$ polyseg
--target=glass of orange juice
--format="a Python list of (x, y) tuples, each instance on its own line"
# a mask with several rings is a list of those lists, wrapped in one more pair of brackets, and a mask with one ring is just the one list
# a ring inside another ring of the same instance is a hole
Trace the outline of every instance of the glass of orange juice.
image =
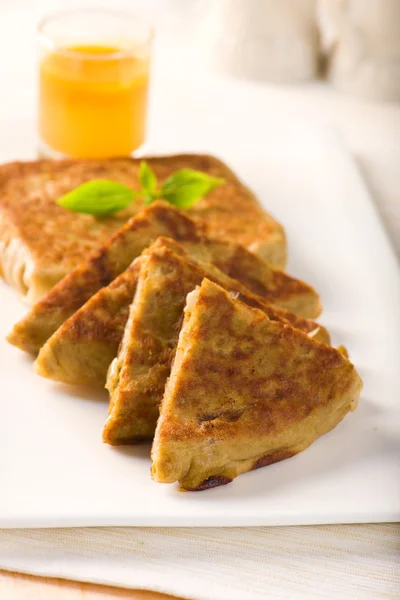
[(141, 147), (145, 140), (151, 49), (153, 33), (151, 28), (129, 13), (110, 10), (85, 9), (60, 12), (46, 18), (38, 26), (39, 52), (39, 109), (38, 122), (40, 141), (40, 154), (54, 158), (64, 157), (79, 158), (103, 158), (130, 155)]

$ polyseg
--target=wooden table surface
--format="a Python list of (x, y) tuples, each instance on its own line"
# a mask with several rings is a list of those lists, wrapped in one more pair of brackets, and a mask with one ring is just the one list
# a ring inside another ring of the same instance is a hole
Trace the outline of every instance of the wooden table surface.
[(154, 592), (123, 589), (64, 580), (60, 579), (44, 578), (5, 571), (0, 571), (0, 600), (109, 600), (113, 599), (120, 600), (128, 599), (133, 600), (172, 600), (177, 598), (175, 597)]

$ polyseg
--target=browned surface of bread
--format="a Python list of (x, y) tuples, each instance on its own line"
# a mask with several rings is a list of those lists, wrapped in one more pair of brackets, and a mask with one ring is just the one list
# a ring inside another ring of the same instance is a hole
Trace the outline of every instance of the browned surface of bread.
[(0, 268), (6, 281), (18, 289), (31, 303), (37, 300), (123, 225), (129, 217), (140, 209), (140, 205), (134, 203), (126, 210), (115, 216), (105, 219), (97, 219), (93, 216), (75, 213), (58, 206), (55, 201), (64, 194), (88, 180), (103, 178), (113, 179), (129, 185), (134, 183), (131, 173), (132, 169), (129, 160), (109, 161), (56, 161), (44, 160), (28, 163), (11, 163), (0, 167)]
[[(130, 266), (107, 286), (102, 288), (87, 301), (83, 306), (61, 325), (42, 347), (35, 363), (36, 372), (43, 377), (70, 384), (87, 384), (104, 386), (109, 365), (116, 356), (122, 338), (129, 313), (129, 308), (135, 295), (140, 268), (144, 257), (143, 254), (134, 260)], [(179, 244), (167, 238), (159, 238), (148, 250), (161, 246), (170, 247), (176, 252), (184, 251)]]
[(242, 473), (289, 457), (305, 449), (317, 438), (335, 427), (349, 411), (356, 408), (362, 383), (353, 365), (339, 351), (311, 339), (301, 331), (270, 319), (262, 312), (247, 306), (210, 281), (204, 280), (201, 287), (189, 296), (172, 370), (162, 403), (152, 450), (152, 476), (157, 481), (167, 483), (178, 481), (186, 490), (199, 490), (227, 483)]
[(9, 342), (26, 351), (36, 353), (51, 335), (98, 290), (107, 285), (123, 271), (140, 253), (160, 236), (166, 236), (176, 239), (189, 249), (190, 253), (215, 263), (224, 271), (235, 276), (256, 293), (262, 291), (265, 298), (279, 305), (281, 297), (284, 307), (291, 306), (295, 310), (300, 307), (300, 314), (318, 314), (320, 310), (319, 297), (310, 286), (285, 274), (275, 271), (266, 262), (242, 247), (232, 242), (224, 242), (210, 238), (202, 233), (202, 228), (186, 215), (164, 202), (156, 202), (131, 219), (104, 244), (49, 291), (13, 329), (8, 338)]
[(35, 362), (35, 372), (43, 377), (68, 384), (87, 384), (99, 386), (104, 386), (108, 367), (117, 354), (129, 313), (129, 307), (135, 294), (142, 257), (140, 256), (119, 276), (108, 286), (101, 289), (91, 298), (75, 313), (61, 325), (42, 347)]
[[(241, 298), (245, 302), (260, 309), (272, 319), (289, 324), (287, 312), (268, 305), (262, 298), (251, 293), (238, 282), (225, 275), (216, 267), (208, 263), (191, 261), (182, 250), (178, 255), (172, 245), (159, 240), (142, 259), (136, 292), (118, 355), (109, 374), (107, 385), (110, 392), (110, 412), (103, 434), (104, 441), (111, 444), (122, 444), (133, 443), (153, 436), (159, 412), (159, 406), (170, 369), (172, 357), (176, 348), (186, 297), (206, 276)], [(75, 314), (48, 342), (41, 351), (38, 358), (42, 375), (50, 358), (52, 367), (47, 367), (46, 372), (60, 371), (60, 353), (57, 349), (64, 344), (66, 336), (61, 334), (76, 318)], [(292, 322), (308, 333), (330, 339), (326, 331), (319, 327), (317, 323), (291, 315)], [(69, 372), (85, 375), (76, 362), (72, 344), (69, 354)], [(97, 373), (98, 381), (102, 380), (101, 373)], [(78, 346), (80, 341), (76, 338), (75, 342)]]
[[(55, 204), (57, 199), (86, 181), (94, 179), (110, 179), (138, 189), (138, 172), (139, 160), (127, 158), (104, 160), (74, 160), (56, 161), (44, 160), (28, 163), (14, 162), (0, 167), (0, 262), (4, 278), (23, 293), (31, 303), (35, 301), (104, 242), (131, 216), (143, 208), (140, 200), (133, 202), (129, 208), (108, 219), (97, 219), (89, 215), (74, 213)], [(225, 179), (226, 183), (212, 192), (188, 211), (191, 216), (206, 225), (210, 234), (220, 239), (237, 242), (247, 246), (253, 245), (254, 250), (278, 266), (283, 267), (286, 259), (286, 247), (283, 229), (274, 219), (263, 210), (252, 193), (223, 162), (212, 156), (190, 155), (175, 155), (146, 158), (161, 183), (173, 172), (184, 167), (194, 168)]]
[[(106, 380), (106, 374), (109, 365), (116, 355), (128, 316), (129, 308), (135, 294), (140, 266), (144, 257), (140, 256), (127, 269), (107, 286), (102, 288), (87, 301), (83, 306), (61, 325), (42, 347), (36, 361), (36, 371), (42, 376), (66, 383), (103, 385)], [(319, 339), (329, 341), (329, 335), (325, 329), (313, 321), (298, 317), (284, 310), (266, 304), (263, 299), (253, 294), (236, 281), (223, 274), (218, 268), (208, 263), (191, 258), (197, 265), (190, 265), (199, 273), (198, 284), (204, 276), (212, 278), (227, 289), (236, 290), (238, 294), (242, 293), (244, 301), (260, 308), (287, 323), (291, 322), (296, 326)], [(150, 255), (155, 253), (160, 261), (167, 261), (168, 266), (175, 264), (171, 257), (175, 258), (178, 276), (182, 269), (182, 264), (188, 263), (189, 256), (180, 244), (168, 238), (161, 237), (144, 253)], [(163, 290), (164, 280), (159, 283), (159, 295)], [(167, 248), (170, 252), (162, 252), (162, 248)]]
[(100, 289), (107, 285), (127, 268), (136, 257), (160, 236), (165, 235), (184, 241), (197, 239), (197, 228), (193, 221), (169, 205), (157, 202), (134, 217), (115, 233), (112, 237), (72, 271), (42, 298), (14, 328), (8, 337), (9, 342), (27, 351), (36, 353), (45, 342), (65, 321)]
[(192, 244), (188, 241), (185, 242), (185, 247), (193, 256), (215, 265), (232, 278), (239, 281), (254, 293), (262, 297), (269, 302), (300, 316), (312, 319), (320, 315), (322, 309), (319, 296), (313, 287), (303, 281), (295, 278), (282, 271), (271, 266), (267, 261), (257, 258), (242, 245), (229, 243), (208, 237), (204, 237), (200, 245), (198, 241)]

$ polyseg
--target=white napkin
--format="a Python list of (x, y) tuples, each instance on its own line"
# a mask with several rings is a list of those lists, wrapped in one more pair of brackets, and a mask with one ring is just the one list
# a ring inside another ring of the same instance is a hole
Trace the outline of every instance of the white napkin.
[(305, 527), (259, 528), (101, 528), (0, 530), (0, 568), (38, 575), (79, 580), (137, 589), (148, 589), (197, 600), (257, 600), (263, 598), (292, 600), (336, 600), (340, 598), (356, 600), (383, 600), (399, 598), (400, 578), (398, 563), (400, 552), (400, 526), (393, 524), (379, 525), (340, 525)]

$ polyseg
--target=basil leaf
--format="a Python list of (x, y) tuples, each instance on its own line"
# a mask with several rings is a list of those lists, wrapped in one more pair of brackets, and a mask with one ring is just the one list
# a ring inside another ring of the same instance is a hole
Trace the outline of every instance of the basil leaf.
[(75, 212), (90, 214), (94, 216), (103, 217), (108, 216), (129, 206), (133, 199), (137, 194), (135, 191), (121, 183), (107, 180), (93, 180), (85, 183), (63, 196), (56, 201), (58, 205)]
[(181, 169), (166, 179), (161, 188), (160, 196), (178, 208), (183, 209), (189, 208), (213, 190), (224, 183), (223, 179), (211, 176), (203, 172), (191, 169)]
[(155, 192), (157, 184), (157, 179), (155, 174), (152, 168), (148, 165), (146, 161), (141, 161), (139, 167), (139, 181), (142, 188), (142, 192), (147, 192), (150, 196)]
[(155, 201), (159, 196), (157, 193), (151, 194), (152, 193), (147, 193), (144, 191), (139, 194), (141, 197), (145, 205), (148, 205)]
[(141, 188), (138, 192), (120, 183), (108, 180), (94, 180), (84, 183), (74, 190), (66, 194), (56, 201), (58, 205), (75, 212), (89, 214), (99, 217), (106, 217), (127, 207), (135, 197), (141, 197), (146, 206), (159, 198), (163, 198), (168, 202), (181, 209), (189, 208), (214, 189), (224, 183), (224, 180), (193, 169), (182, 169), (174, 173), (166, 179), (161, 189), (157, 189), (157, 178), (153, 170), (145, 161), (141, 161), (139, 168), (139, 179)]

